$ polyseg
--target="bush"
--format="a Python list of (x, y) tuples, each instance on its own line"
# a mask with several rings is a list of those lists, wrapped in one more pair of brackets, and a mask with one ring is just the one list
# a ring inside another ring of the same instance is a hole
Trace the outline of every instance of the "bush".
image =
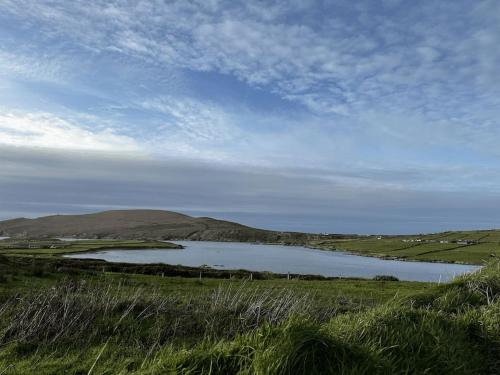
[(391, 275), (376, 275), (373, 279), (373, 280), (378, 281), (398, 281), (400, 280), (396, 277)]

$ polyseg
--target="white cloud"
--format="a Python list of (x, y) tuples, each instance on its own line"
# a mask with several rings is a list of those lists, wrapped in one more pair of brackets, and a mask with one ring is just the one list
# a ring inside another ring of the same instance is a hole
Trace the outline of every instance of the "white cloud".
[(144, 141), (150, 148), (160, 154), (181, 157), (223, 160), (231, 157), (227, 152), (228, 147), (235, 142), (240, 142), (244, 134), (238, 127), (236, 118), (215, 104), (187, 98), (177, 98), (164, 96), (146, 100), (139, 104), (142, 108), (159, 113), (161, 118), (155, 129), (156, 136)]
[(163, 127), (174, 131), (170, 133), (181, 133), (181, 135), (198, 141), (214, 141), (222, 143), (233, 139), (237, 133), (237, 129), (234, 123), (234, 119), (221, 108), (213, 104), (200, 102), (196, 100), (185, 98), (161, 97), (145, 101), (141, 104), (143, 108), (158, 111), (166, 115)]
[[(252, 86), (263, 87), (288, 100), (300, 103), (317, 114), (357, 115), (368, 110), (417, 112), (417, 116), (443, 119), (452, 111), (467, 127), (485, 121), (481, 114), (499, 105), (499, 71), (500, 54), (495, 46), (500, 43), (500, 32), (497, 20), (498, 3), (486, 1), (449, 3), (444, 11), (437, 11), (432, 4), (421, 5), (418, 12), (407, 11), (391, 14), (373, 12), (369, 2), (353, 7), (339, 2), (322, 18), (316, 13), (313, 18), (314, 6), (300, 1), (292, 3), (278, 1), (268, 6), (227, 2), (200, 3), (180, 1), (165, 3), (105, 3), (75, 1), (55, 7), (42, 2), (27, 8), (22, 6), (22, 2), (10, 3), (10, 11), (22, 17), (30, 16), (40, 20), (42, 29), (50, 35), (55, 32), (73, 39), (88, 48), (102, 50), (113, 48), (125, 54), (143, 58), (162, 64), (200, 71), (214, 71), (233, 75)], [(286, 17), (300, 15), (299, 22), (289, 22)], [(316, 23), (307, 22), (308, 17), (320, 20)], [(393, 3), (390, 11), (402, 8)], [(470, 103), (481, 102), (480, 109)]]
[[(339, 1), (324, 14), (315, 13), (315, 7), (304, 2), (277, 1), (270, 5), (221, 1), (208, 3), (179, 1), (163, 2), (102, 2), (75, 1), (62, 3), (11, 1), (6, 0), (0, 7), (24, 20), (38, 20), (37, 28), (50, 39), (57, 35), (70, 39), (89, 49), (99, 51), (112, 50), (161, 63), (199, 71), (214, 71), (231, 74), (253, 86), (264, 86), (283, 97), (303, 104), (315, 112), (348, 114), (364, 111), (367, 106), (380, 105), (380, 98), (395, 92), (400, 100), (391, 108), (412, 107), (414, 91), (454, 93), (440, 99), (453, 107), (468, 92), (495, 90), (494, 82), (498, 82), (499, 42), (498, 3), (487, 1), (448, 3), (443, 11), (430, 4), (417, 4), (420, 12), (401, 11), (401, 6), (392, 2), (388, 14), (372, 11), (370, 2), (349, 6)], [(431, 103), (432, 99), (426, 103), (428, 111), (435, 110), (443, 103)], [(298, 22), (289, 22), (286, 17), (302, 16)], [(364, 90), (368, 80), (371, 84), (368, 90)], [(307, 19), (316, 19), (318, 23), (311, 23)]]
[[(337, 2), (322, 15), (305, 1), (275, 1), (270, 7), (252, 2), (190, 2), (182, 1), (156, 2), (41, 1), (5, 0), (0, 7), (25, 26), (38, 30), (40, 42), (78, 46), (100, 54), (112, 51), (146, 60), (163, 69), (173, 67), (230, 74), (252, 86), (271, 91), (289, 101), (301, 103), (314, 113), (324, 117), (321, 127), (314, 115), (299, 124), (290, 115), (275, 119), (282, 131), (269, 135), (258, 130), (266, 121), (255, 114), (256, 125), (239, 126), (249, 114), (236, 115), (228, 109), (208, 102), (176, 97), (174, 88), (172, 95), (149, 100), (137, 99), (138, 107), (161, 114), (161, 120), (143, 127), (154, 130), (155, 134), (139, 135), (141, 142), (163, 154), (220, 159), (243, 158), (268, 162), (305, 163), (319, 160), (324, 164), (367, 155), (363, 148), (376, 148), (379, 142), (386, 146), (385, 153), (399, 154), (401, 160), (408, 156), (406, 150), (399, 147), (402, 140), (411, 147), (437, 147), (441, 144), (497, 155), (498, 123), (500, 116), (500, 50), (494, 47), (500, 43), (498, 3), (493, 1), (459, 1), (442, 5), (439, 13), (433, 3), (410, 5), (389, 1), (383, 12), (373, 8), (372, 2)], [(32, 65), (11, 63), (12, 70)], [(366, 137), (357, 144), (347, 138)], [(411, 6), (418, 6), (418, 12), (412, 12)], [(350, 125), (357, 133), (346, 131)], [(378, 158), (370, 153), (369, 160)]]
[[(285, 98), (300, 102), (317, 112), (335, 112), (346, 113), (346, 108), (359, 109), (373, 101), (377, 101), (380, 95), (396, 91), (402, 96), (407, 95), (407, 87), (395, 86), (398, 81), (414, 88), (419, 85), (442, 85), (436, 79), (445, 78), (454, 89), (464, 83), (488, 85), (488, 79), (497, 76), (494, 67), (500, 55), (494, 47), (500, 42), (498, 26), (494, 22), (496, 4), (489, 2), (461, 3), (462, 7), (449, 5), (448, 12), (437, 12), (432, 5), (421, 6), (421, 17), (413, 20), (411, 11), (394, 15), (393, 19), (379, 13), (372, 14), (365, 3), (343, 9), (342, 2), (330, 10), (331, 18), (320, 23), (321, 27), (305, 22), (286, 22), (287, 16), (300, 14), (306, 17), (315, 9), (304, 2), (287, 3), (278, 1), (268, 6), (251, 4), (241, 5), (231, 2), (214, 2), (210, 4), (180, 1), (165, 3), (75, 2), (58, 4), (42, 2), (26, 4), (21, 1), (4, 1), (1, 7), (23, 19), (36, 19), (41, 23), (36, 26), (51, 39), (54, 35), (63, 35), (93, 50), (114, 50), (126, 54), (155, 60), (159, 62), (200, 71), (214, 71), (232, 74), (252, 85), (264, 85)], [(368, 77), (376, 79), (377, 85), (368, 92), (359, 88)], [(455, 67), (453, 74), (442, 77), (440, 67)], [(463, 22), (472, 29), (467, 34), (459, 25)], [(345, 19), (337, 16), (341, 10), (346, 13)], [(444, 15), (447, 22), (441, 22)]]
[(108, 128), (102, 129), (98, 131), (88, 129), (68, 120), (46, 113), (16, 113), (4, 111), (0, 111), (0, 144), (11, 146), (28, 147), (35, 147), (57, 149), (102, 151), (111, 152), (139, 152), (140, 148), (134, 140), (126, 136), (116, 134), (112, 129)]
[(8, 79), (14, 77), (19, 77), (36, 81), (58, 82), (59, 83), (67, 81), (72, 75), (66, 67), (66, 63), (62, 58), (49, 55), (43, 55), (16, 53), (0, 50), (0, 76)]

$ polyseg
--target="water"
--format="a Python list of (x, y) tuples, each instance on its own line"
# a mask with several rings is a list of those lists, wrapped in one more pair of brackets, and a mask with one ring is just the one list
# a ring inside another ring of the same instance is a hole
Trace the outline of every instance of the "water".
[(9, 237), (0, 236), (0, 240), (8, 239)]
[(371, 278), (377, 275), (392, 275), (397, 277), (401, 280), (443, 282), (448, 281), (456, 275), (477, 270), (478, 266), (439, 263), (398, 261), (359, 256), (345, 252), (317, 250), (296, 246), (267, 245), (244, 243), (212, 242), (196, 241), (173, 241), (184, 246), (183, 250), (156, 249), (138, 250), (123, 250), (117, 249), (86, 253), (71, 254), (66, 257), (101, 259), (112, 262), (141, 263), (160, 263), (198, 267), (206, 265), (216, 269), (244, 269), (252, 271), (268, 271), (278, 273), (308, 274), (328, 276), (357, 277)]

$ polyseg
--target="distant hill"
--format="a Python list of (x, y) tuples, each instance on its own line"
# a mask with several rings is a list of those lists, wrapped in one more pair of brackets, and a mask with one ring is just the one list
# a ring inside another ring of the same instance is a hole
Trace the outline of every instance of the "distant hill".
[(205, 217), (194, 217), (170, 211), (152, 210), (114, 210), (90, 214), (74, 215), (61, 215), (47, 216), (33, 219), (19, 218), (0, 222), (0, 236), (31, 238), (66, 237), (87, 238), (136, 239), (146, 239), (169, 240), (178, 239), (226, 241), (278, 242), (301, 243), (316, 235), (292, 232), (280, 232), (253, 228), (232, 222)]

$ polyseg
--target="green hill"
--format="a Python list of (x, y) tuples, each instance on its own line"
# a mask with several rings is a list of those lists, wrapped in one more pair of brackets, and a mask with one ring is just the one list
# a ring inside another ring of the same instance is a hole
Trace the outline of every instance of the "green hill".
[(344, 250), (364, 255), (407, 260), (426, 261), (436, 261), (481, 264), (492, 258), (500, 257), (500, 230), (477, 230), (475, 231), (459, 231), (417, 235), (395, 236), (371, 236), (351, 239), (315, 240), (310, 241), (310, 246), (327, 250)]
[(162, 240), (181, 239), (219, 241), (285, 242), (305, 242), (309, 235), (301, 233), (272, 231), (254, 228), (232, 222), (205, 217), (194, 217), (170, 211), (152, 210), (115, 210), (97, 213), (80, 215), (58, 215), (42, 217), (33, 219), (21, 218), (0, 222), (0, 236), (7, 236), (21, 238), (35, 238), (68, 237), (96, 239), (139, 239)]

